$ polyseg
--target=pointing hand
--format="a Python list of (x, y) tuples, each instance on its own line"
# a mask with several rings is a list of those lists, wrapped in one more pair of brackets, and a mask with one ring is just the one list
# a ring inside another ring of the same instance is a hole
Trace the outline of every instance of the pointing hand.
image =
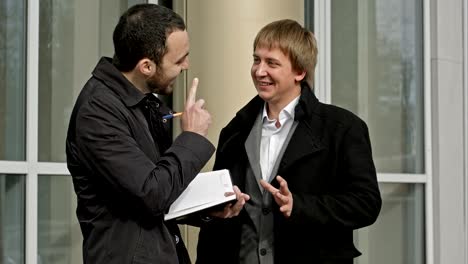
[(190, 131), (201, 135), (206, 137), (208, 133), (208, 129), (211, 124), (211, 115), (204, 107), (205, 102), (202, 98), (196, 101), (196, 95), (199, 79), (194, 77), (191, 88), (188, 93), (187, 99), (185, 105), (184, 115), (182, 115), (181, 122), (181, 126), (183, 131)]

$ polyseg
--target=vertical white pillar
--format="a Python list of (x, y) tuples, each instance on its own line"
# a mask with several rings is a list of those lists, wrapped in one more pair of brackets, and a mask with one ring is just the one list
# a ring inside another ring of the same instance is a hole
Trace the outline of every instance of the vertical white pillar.
[(25, 259), (27, 264), (33, 263), (37, 263), (37, 205), (38, 183), (37, 165), (38, 157), (38, 90), (39, 40), (39, 2), (34, 0), (30, 0), (26, 2), (28, 7), (27, 16), (27, 61), (26, 65), (27, 69), (27, 84), (26, 88), (27, 94), (27, 107), (26, 118), (27, 122), (26, 131), (26, 159), (28, 163), (28, 172), (26, 176), (26, 214), (25, 227), (26, 231), (25, 244)]
[[(178, 84), (174, 92), (174, 110), (181, 111), (184, 104), (185, 94), (183, 87), (189, 88), (195, 76), (200, 79), (197, 97), (205, 99), (207, 108), (212, 115), (213, 122), (208, 135), (209, 140), (216, 145), (220, 131), (235, 115), (237, 111), (256, 95), (256, 91), (250, 76), (250, 69), (252, 64), (253, 42), (258, 31), (267, 24), (276, 20), (290, 18), (304, 24), (304, 0), (285, 1), (279, 0), (248, 0), (230, 1), (208, 0), (193, 1), (181, 0), (174, 2), (174, 9), (185, 18), (190, 38), (190, 68), (187, 72), (186, 78), (179, 79)], [(185, 238), (191, 257), (195, 259), (198, 229), (191, 227), (184, 227)], [(211, 170), (214, 162), (214, 156), (204, 170)]]

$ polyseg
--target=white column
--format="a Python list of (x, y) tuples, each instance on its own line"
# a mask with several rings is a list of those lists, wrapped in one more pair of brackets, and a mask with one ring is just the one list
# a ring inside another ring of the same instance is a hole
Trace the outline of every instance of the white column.
[[(256, 91), (250, 76), (250, 69), (252, 64), (253, 42), (258, 31), (267, 24), (276, 20), (290, 18), (304, 24), (304, 0), (285, 1), (281, 0), (246, 0), (232, 1), (204, 0), (194, 1), (180, 0), (174, 2), (174, 9), (185, 18), (190, 38), (190, 67), (185, 78), (179, 79), (178, 84), (174, 92), (174, 109), (178, 111), (182, 110), (186, 91), (181, 91), (184, 87), (189, 88), (194, 77), (198, 77), (200, 81), (197, 96), (206, 100), (206, 107), (212, 115), (213, 122), (208, 135), (209, 140), (216, 145), (218, 141), (219, 132), (235, 115), (237, 111), (256, 95)], [(198, 234), (198, 228), (184, 227), (183, 231), (190, 255), (194, 261)], [(203, 170), (211, 170), (214, 162), (214, 156)]]
[(431, 13), (434, 17), (431, 21), (432, 99), (432, 156), (433, 162), (434, 234), (433, 238), (434, 244), (434, 264), (457, 263), (466, 263), (467, 246), (465, 238), (466, 228), (466, 205), (464, 183), (464, 152), (463, 148), (464, 142), (464, 123), (468, 121), (464, 118), (463, 81), (463, 0), (446, 1), (442, 0), (432, 0), (431, 5)]

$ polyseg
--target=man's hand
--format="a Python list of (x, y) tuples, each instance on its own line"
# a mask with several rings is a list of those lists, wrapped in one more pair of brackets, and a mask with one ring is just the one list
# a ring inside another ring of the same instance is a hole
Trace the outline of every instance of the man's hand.
[(185, 106), (184, 113), (181, 119), (181, 127), (183, 131), (188, 131), (196, 133), (206, 137), (208, 133), (208, 129), (211, 124), (211, 117), (210, 113), (206, 110), (204, 108), (205, 101), (202, 99), (196, 100), (196, 95), (198, 84), (198, 78), (194, 78), (193, 80), (191, 89), (189, 91)]
[(287, 183), (282, 177), (278, 175), (276, 178), (280, 185), (280, 189), (278, 189), (274, 187), (263, 179), (261, 180), (260, 181), (261, 186), (266, 190), (271, 193), (275, 201), (279, 206), (280, 211), (281, 211), (286, 218), (289, 218), (291, 214), (293, 206), (293, 200), (292, 193), (289, 191)]
[(211, 216), (221, 218), (231, 218), (236, 216), (240, 213), (244, 206), (245, 202), (249, 200), (250, 196), (246, 194), (241, 192), (239, 188), (237, 186), (233, 186), (234, 192), (235, 192), (237, 201), (234, 204), (230, 203), (226, 205), (222, 211), (212, 211), (208, 214)]

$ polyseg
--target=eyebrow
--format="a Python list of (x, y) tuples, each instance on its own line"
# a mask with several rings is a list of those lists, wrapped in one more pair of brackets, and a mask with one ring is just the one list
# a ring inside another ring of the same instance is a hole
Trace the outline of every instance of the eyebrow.
[(189, 55), (189, 52), (187, 52), (187, 53), (179, 58), (176, 62), (177, 63), (181, 62), (181, 61)]
[[(272, 57), (265, 57), (264, 59), (268, 61), (272, 61), (278, 63), (282, 62), (276, 58)], [(260, 58), (260, 56), (254, 53), (253, 56), (255, 58)]]

